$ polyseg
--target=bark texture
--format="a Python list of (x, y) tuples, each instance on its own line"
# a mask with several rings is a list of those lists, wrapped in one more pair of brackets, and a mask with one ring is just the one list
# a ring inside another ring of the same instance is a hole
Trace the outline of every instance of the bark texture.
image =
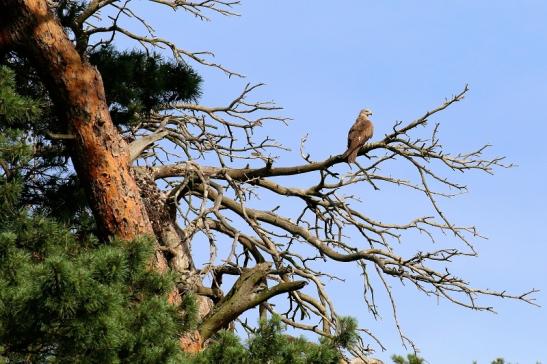
[[(78, 176), (87, 190), (95, 217), (104, 238), (116, 237), (129, 241), (140, 235), (155, 236), (161, 246), (157, 251), (154, 267), (160, 271), (166, 271), (169, 265), (178, 272), (187, 283), (185, 289), (191, 290), (198, 284), (190, 253), (182, 232), (178, 230), (171, 217), (161, 206), (165, 201), (153, 180), (144, 173), (132, 171), (130, 165), (131, 159), (128, 146), (112, 122), (105, 96), (103, 83), (98, 70), (82, 58), (72, 42), (68, 38), (62, 26), (48, 9), (47, 1), (42, 0), (0, 0), (0, 50), (14, 50), (27, 56), (40, 73), (58, 110), (59, 117), (66, 123), (67, 131), (74, 136), (71, 154)], [(194, 352), (201, 350), (202, 342), (199, 332), (194, 331), (181, 338), (181, 346), (187, 351)], [(211, 310), (211, 301), (204, 297), (198, 297), (200, 316), (204, 316)], [(180, 303), (180, 293), (174, 290), (170, 300), (174, 304)]]
[(42, 0), (0, 0), (0, 48), (14, 49), (25, 54), (39, 71), (58, 109), (59, 115), (66, 123), (69, 132), (75, 136), (73, 147), (72, 158), (79, 177), (87, 190), (92, 208), (104, 238), (115, 236), (128, 241), (142, 234), (153, 235), (153, 231), (134, 179), (131, 174), (127, 144), (121, 137), (112, 122), (105, 97), (103, 84), (99, 72), (92, 66), (80, 57), (74, 46), (57, 20), (48, 10), (47, 2)]

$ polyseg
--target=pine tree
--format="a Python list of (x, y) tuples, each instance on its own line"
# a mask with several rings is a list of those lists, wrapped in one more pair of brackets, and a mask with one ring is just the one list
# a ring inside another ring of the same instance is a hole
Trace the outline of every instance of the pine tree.
[[(71, 203), (63, 194), (76, 187), (70, 178), (59, 178), (42, 192), (45, 196), (30, 205), (28, 196), (37, 189), (30, 191), (28, 185), (35, 176), (29, 162), (46, 169), (52, 167), (47, 161), (35, 158), (27, 142), (47, 108), (47, 99), (37, 100), (17, 94), (15, 72), (1, 65), (0, 73), (0, 197), (0, 359), (10, 362), (60, 363), (189, 363), (202, 364), (225, 363), (280, 363), (324, 364), (339, 363), (340, 350), (348, 346), (355, 337), (355, 320), (340, 318), (344, 329), (334, 338), (315, 344), (283, 334), (284, 328), (278, 317), (262, 323), (245, 344), (232, 332), (223, 331), (214, 336), (208, 349), (195, 356), (183, 354), (178, 341), (180, 335), (196, 325), (196, 306), (192, 294), (186, 294), (180, 306), (169, 304), (168, 297), (176, 282), (176, 277), (168, 272), (163, 274), (150, 269), (149, 262), (154, 255), (153, 241), (141, 238), (130, 244), (117, 240), (101, 241), (87, 226), (93, 222), (84, 202), (76, 200), (77, 195), (70, 193)], [(27, 125), (34, 125), (30, 133)]]
[(40, 114), (39, 102), (19, 95), (14, 90), (15, 83), (13, 73), (3, 66), (0, 70), (0, 115), (2, 131), (0, 135), (0, 159), (2, 170), (0, 182), (0, 354), (10, 362), (46, 362), (157, 363), (180, 362), (182, 355), (178, 341), (181, 332), (190, 328), (195, 322), (195, 306), (189, 294), (180, 307), (168, 303), (168, 295), (172, 290), (175, 281), (172, 275), (151, 270), (148, 263), (155, 252), (151, 240), (139, 239), (128, 245), (117, 240), (101, 242), (91, 234), (77, 239), (73, 231), (27, 206), (21, 198), (25, 174), (31, 167), (28, 163), (31, 158), (24, 131), (15, 126), (36, 120)]

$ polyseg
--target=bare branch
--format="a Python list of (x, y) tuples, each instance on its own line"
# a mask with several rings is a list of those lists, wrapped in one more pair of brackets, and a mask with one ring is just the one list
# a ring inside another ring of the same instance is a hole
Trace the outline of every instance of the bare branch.
[(218, 330), (237, 318), (245, 311), (277, 295), (303, 288), (307, 282), (302, 281), (292, 282), (284, 282), (277, 285), (272, 288), (268, 288), (262, 283), (266, 278), (270, 271), (271, 263), (260, 263), (255, 267), (243, 273), (227, 295), (221, 299), (215, 307), (203, 320), (199, 328), (200, 333), (204, 339), (208, 338)]
[(198, 18), (202, 20), (208, 21), (211, 19), (204, 15), (204, 11), (207, 10), (226, 16), (239, 16), (239, 14), (232, 10), (235, 6), (240, 5), (240, 1), (231, 1), (209, 0), (192, 2), (188, 1), (176, 0), (169, 1), (165, 0), (152, 0), (153, 2), (171, 7), (174, 10), (181, 8)]

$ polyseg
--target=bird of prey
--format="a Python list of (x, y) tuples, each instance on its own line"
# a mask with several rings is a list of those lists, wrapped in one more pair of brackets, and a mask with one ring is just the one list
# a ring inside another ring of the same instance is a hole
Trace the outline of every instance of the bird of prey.
[(368, 109), (364, 109), (360, 111), (360, 112), (355, 122), (349, 131), (348, 136), (347, 151), (343, 154), (343, 158), (347, 160), (348, 163), (355, 163), (356, 158), (359, 151), (366, 141), (372, 137), (373, 133), (373, 126), (372, 122), (367, 118), (372, 115), (372, 111)]

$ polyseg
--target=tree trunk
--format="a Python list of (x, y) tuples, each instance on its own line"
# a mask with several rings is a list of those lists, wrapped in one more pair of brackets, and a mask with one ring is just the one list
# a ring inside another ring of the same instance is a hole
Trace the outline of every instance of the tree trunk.
[(127, 241), (144, 234), (153, 235), (153, 230), (140, 196), (138, 188), (130, 171), (128, 150), (127, 145), (113, 125), (106, 102), (102, 80), (97, 70), (80, 57), (73, 44), (67, 37), (63, 28), (48, 9), (47, 1), (41, 0), (0, 0), (0, 48), (14, 49), (26, 55), (38, 70), (51, 95), (57, 108), (60, 118), (66, 122), (69, 132), (75, 136), (73, 151), (71, 156), (79, 177), (86, 188), (96, 220), (104, 237), (117, 237)]
[[(37, 68), (58, 110), (59, 117), (66, 123), (68, 131), (75, 136), (71, 157), (79, 178), (87, 191), (98, 226), (104, 238), (116, 237), (128, 242), (140, 235), (155, 236), (164, 249), (158, 249), (154, 265), (156, 270), (165, 271), (168, 265), (163, 250), (173, 253), (170, 257), (170, 265), (186, 279), (190, 289), (197, 284), (191, 255), (171, 216), (158, 204), (162, 199), (154, 181), (144, 174), (131, 170), (128, 147), (111, 120), (100, 74), (95, 68), (82, 58), (58, 21), (48, 9), (47, 0), (0, 0), (0, 50), (15, 50), (27, 56), (32, 64)], [(202, 342), (199, 332), (194, 331), (181, 338), (181, 345), (184, 350), (194, 352), (201, 348)], [(198, 296), (200, 316), (205, 316), (211, 309), (211, 300)], [(169, 300), (176, 305), (180, 301), (179, 292), (174, 291)]]

